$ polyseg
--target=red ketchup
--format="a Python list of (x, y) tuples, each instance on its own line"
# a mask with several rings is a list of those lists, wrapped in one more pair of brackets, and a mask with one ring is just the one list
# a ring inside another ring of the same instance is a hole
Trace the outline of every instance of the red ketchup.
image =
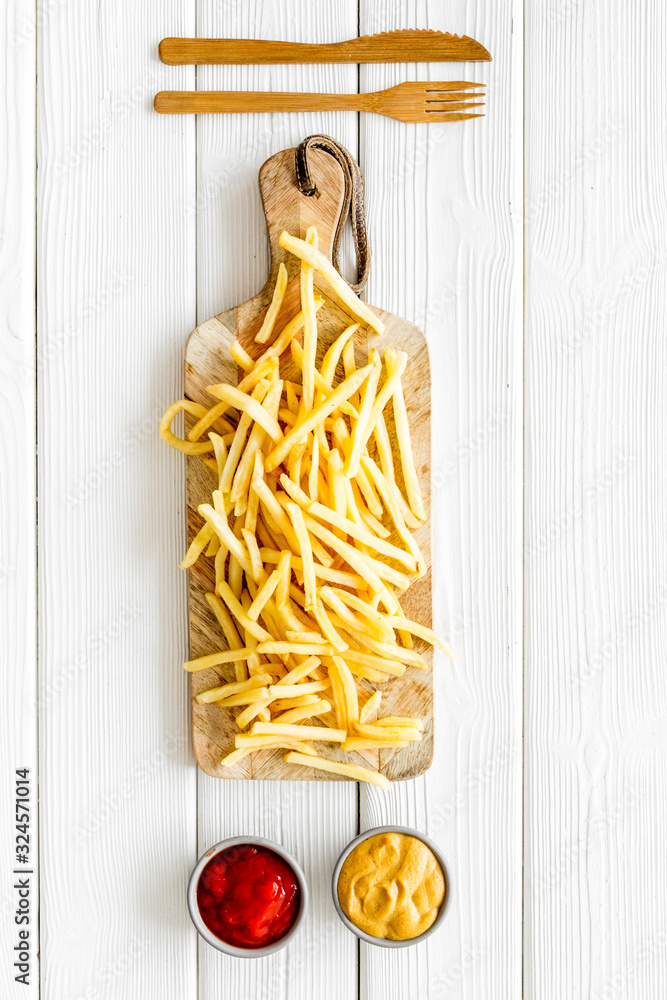
[(242, 844), (224, 849), (211, 859), (201, 873), (197, 888), (197, 898), (200, 914), (205, 924), (214, 935), (226, 943), (243, 948), (260, 948), (273, 944), (285, 935), (296, 919), (300, 901), (299, 885), (292, 869), (278, 854), (266, 848), (249, 844)]

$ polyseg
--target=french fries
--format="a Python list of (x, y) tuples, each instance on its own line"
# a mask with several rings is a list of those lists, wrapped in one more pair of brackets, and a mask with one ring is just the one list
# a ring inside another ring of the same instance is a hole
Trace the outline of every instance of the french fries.
[[(200, 560), (210, 560), (216, 583), (205, 597), (222, 633), (221, 647), (185, 662), (187, 672), (233, 670), (230, 680), (221, 676), (195, 698), (200, 705), (234, 710), (239, 731), (222, 765), (228, 769), (258, 750), (288, 750), (285, 761), (389, 788), (388, 779), (376, 770), (325, 758), (309, 744), (334, 744), (350, 754), (392, 748), (399, 752), (423, 738), (424, 723), (414, 716), (378, 715), (384, 694), (372, 684), (389, 684), (410, 670), (428, 667), (415, 642), (427, 643), (450, 656), (455, 655), (442, 637), (404, 614), (398, 597), (428, 569), (413, 532), (427, 516), (410, 440), (408, 416), (402, 382), (408, 355), (393, 348), (369, 350), (368, 362), (357, 368), (354, 335), (363, 327), (380, 334), (385, 328), (374, 312), (359, 301), (317, 248), (317, 232), (311, 227), (304, 241), (283, 232), (279, 243), (299, 260), (301, 310), (286, 322), (283, 317), (289, 270), (281, 263), (274, 292), (257, 332), (252, 357), (238, 339), (230, 347), (230, 356), (242, 371), (238, 385), (209, 384), (210, 405), (185, 399), (170, 405), (160, 424), (160, 434), (171, 446), (205, 463), (217, 480), (208, 501), (197, 507), (202, 520), (180, 566), (191, 569)], [(327, 301), (315, 292), (314, 276), (318, 274), (329, 284), (338, 302), (358, 320), (330, 337), (323, 355), (318, 340), (318, 313)], [(183, 411), (190, 415), (191, 430), (181, 439), (170, 430), (174, 416)]]

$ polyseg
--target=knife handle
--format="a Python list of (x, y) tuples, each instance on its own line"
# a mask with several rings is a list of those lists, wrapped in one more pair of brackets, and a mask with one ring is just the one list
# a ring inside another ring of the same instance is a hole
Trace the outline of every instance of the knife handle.
[(174, 65), (193, 64), (286, 64), (311, 63), (356, 62), (348, 43), (318, 44), (297, 43), (243, 39), (165, 38), (160, 42), (159, 49), (160, 58), (165, 63)]

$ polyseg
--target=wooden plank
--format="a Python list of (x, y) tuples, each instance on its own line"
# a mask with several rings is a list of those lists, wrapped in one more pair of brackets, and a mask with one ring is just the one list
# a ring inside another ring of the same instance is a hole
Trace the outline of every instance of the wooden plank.
[(42, 19), (39, 59), (38, 344), (39, 364), (40, 697), (45, 706), (40, 723), (42, 834), (42, 998), (125, 996), (194, 1000), (196, 993), (196, 936), (185, 907), (186, 882), (196, 854), (196, 779), (187, 739), (187, 684), (178, 665), (186, 649), (184, 593), (174, 569), (182, 547), (182, 463), (165, 449), (156, 432), (163, 405), (180, 388), (182, 335), (195, 321), (195, 218), (185, 210), (195, 188), (194, 123), (161, 119), (151, 110), (151, 95), (168, 81), (192, 87), (195, 71), (165, 68), (157, 60), (156, 43), (166, 29), (185, 34), (194, 29), (194, 10), (176, 1), (139, 6), (124, 0), (113, 5), (57, 4)]
[[(339, 852), (356, 832), (356, 789), (344, 782), (272, 782), (220, 781), (201, 774), (199, 778), (199, 853), (226, 836), (254, 831), (292, 847), (310, 878), (312, 915), (298, 939), (286, 950), (262, 962), (239, 962), (216, 953), (203, 942), (200, 946), (200, 1000), (219, 1000), (220, 996), (293, 1000), (314, 996), (326, 1000), (351, 1000), (357, 996), (356, 943), (337, 918), (331, 901), (328, 875)], [(272, 154), (316, 132), (331, 134), (356, 153), (357, 119), (353, 113), (319, 115), (203, 117), (197, 121), (198, 149), (198, 323), (254, 296), (266, 281), (269, 264), (268, 244), (257, 182), (258, 167)], [(197, 30), (202, 37), (259, 37), (311, 41), (339, 41), (357, 34), (357, 5), (355, 0), (344, 0), (334, 5), (313, 5), (301, 0), (270, 3), (221, 4), (199, 0)], [(198, 68), (197, 89), (356, 90), (356, 68), (342, 66), (222, 67)]]
[[(0, 130), (0, 336), (0, 504), (3, 514), (0, 529), (0, 695), (3, 707), (3, 723), (0, 727), (0, 759), (3, 769), (4, 793), (0, 799), (0, 836), (2, 865), (0, 872), (0, 950), (4, 958), (0, 966), (0, 993), (9, 1000), (39, 996), (38, 936), (38, 799), (36, 678), (35, 388), (35, 240), (35, 5), (22, 0), (8, 7), (0, 23), (0, 49), (5, 55), (1, 72)], [(30, 819), (28, 864), (17, 861), (17, 835), (26, 836), (26, 831), (16, 831), (16, 769), (30, 768)], [(18, 880), (29, 881), (29, 923), (15, 923), (19, 901)], [(28, 931), (29, 968), (26, 972), (14, 948), (27, 941), (19, 935)]]
[(667, 156), (663, 60), (667, 21), (664, 5), (540, 4), (527, 5), (526, 350), (526, 714), (525, 997), (549, 1000), (566, 996), (632, 1000), (663, 995), (667, 978), (667, 881), (665, 759), (667, 750), (665, 648), (667, 557), (665, 518), (665, 455), (667, 415), (665, 323), (667, 210), (662, 166)]
[[(361, 945), (361, 998), (391, 1000), (419, 997), (521, 995), (521, 449), (522, 373), (520, 227), (511, 210), (521, 202), (521, 5), (514, 2), (453, 4), (440, 11), (402, 0), (388, 6), (370, 1), (361, 3), (361, 32), (415, 25), (468, 33), (480, 40), (494, 56), (491, 66), (477, 65), (464, 77), (488, 83), (487, 118), (455, 125), (409, 126), (370, 116), (361, 119), (362, 164), (369, 204), (370, 236), (375, 256), (367, 297), (424, 327), (431, 351), (433, 414), (434, 621), (451, 639), (461, 658), (453, 664), (437, 654), (434, 666), (436, 731), (434, 764), (423, 778), (393, 786), (389, 794), (363, 786), (360, 795), (361, 829), (395, 821), (421, 829), (438, 841), (452, 869), (452, 907), (442, 930), (424, 946), (392, 952)], [(413, 76), (411, 68), (363, 67), (361, 90), (376, 90)], [(442, 79), (442, 65), (419, 68), (431, 79)]]

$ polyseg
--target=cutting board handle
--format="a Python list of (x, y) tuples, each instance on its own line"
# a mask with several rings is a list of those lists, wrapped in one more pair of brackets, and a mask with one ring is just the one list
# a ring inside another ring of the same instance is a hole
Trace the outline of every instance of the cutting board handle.
[(295, 166), (295, 148), (281, 151), (269, 158), (262, 166), (259, 173), (259, 183), (270, 243), (271, 265), (269, 284), (274, 286), (280, 262), (285, 263), (290, 281), (299, 274), (299, 261), (279, 245), (280, 233), (285, 229), (291, 234), (304, 238), (309, 225), (317, 226), (320, 251), (331, 260), (334, 238), (343, 208), (345, 192), (345, 179), (342, 168), (332, 156), (320, 149), (311, 149), (308, 154), (310, 171), (316, 189), (315, 194), (308, 196), (301, 193), (298, 187)]

